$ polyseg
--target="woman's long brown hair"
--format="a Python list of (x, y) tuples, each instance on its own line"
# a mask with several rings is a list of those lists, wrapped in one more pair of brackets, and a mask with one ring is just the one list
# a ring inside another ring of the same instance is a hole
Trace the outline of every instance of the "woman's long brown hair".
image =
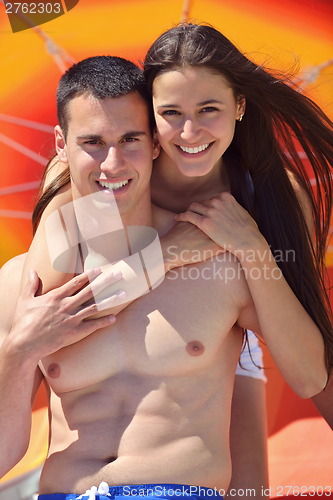
[[(149, 91), (152, 96), (154, 79), (163, 72), (188, 66), (207, 67), (224, 76), (230, 83), (236, 98), (246, 97), (246, 111), (242, 122), (237, 122), (233, 142), (222, 157), (228, 173), (232, 193), (240, 204), (252, 215), (270, 246), (273, 255), (294, 255), (294, 259), (280, 259), (277, 263), (291, 288), (322, 333), (325, 345), (326, 368), (331, 372), (333, 365), (333, 332), (330, 301), (325, 286), (325, 257), (332, 206), (333, 144), (332, 122), (313, 101), (298, 91), (287, 77), (269, 71), (251, 61), (243, 54), (226, 37), (209, 25), (182, 24), (163, 33), (148, 50), (144, 63), (144, 72)], [(316, 238), (313, 243), (303, 212), (291, 181), (291, 175), (300, 186), (311, 204)], [(314, 191), (299, 152), (309, 161), (316, 186)]]
[(63, 170), (49, 182), (47, 182), (47, 177), (51, 175), (52, 177), (52, 170), (59, 162), (56, 155), (48, 162), (43, 173), (32, 216), (32, 220), (33, 234), (35, 234), (44, 210), (57, 193), (59, 192), (61, 188), (67, 185), (70, 181), (70, 172), (68, 166), (63, 165)]

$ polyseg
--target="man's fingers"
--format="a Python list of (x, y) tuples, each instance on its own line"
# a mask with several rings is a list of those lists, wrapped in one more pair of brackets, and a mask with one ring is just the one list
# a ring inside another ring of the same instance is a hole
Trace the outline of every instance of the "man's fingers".
[(94, 296), (95, 297), (101, 292), (106, 290), (107, 287), (122, 279), (122, 274), (120, 271), (107, 269), (108, 270), (103, 270), (102, 274), (95, 279), (90, 285)]
[(90, 320), (86, 320), (82, 322), (81, 327), (82, 328), (85, 335), (86, 336), (98, 330), (114, 324), (117, 318), (113, 315), (109, 315), (104, 317)]
[(109, 297), (100, 300), (96, 299), (96, 304), (98, 311), (101, 311), (115, 306), (126, 302), (126, 299), (127, 295), (125, 291), (120, 290), (115, 293)]
[[(69, 297), (73, 295), (86, 285), (94, 280), (101, 272), (101, 268), (96, 268), (91, 270), (90, 270), (80, 274), (74, 277), (69, 281), (55, 290), (60, 298)], [(90, 291), (90, 297), (93, 295)]]
[[(93, 281), (88, 285), (78, 292), (73, 298), (72, 304), (77, 307), (82, 305), (93, 298), (97, 298), (99, 293), (104, 292), (104, 296), (108, 286), (111, 286), (122, 278), (122, 274), (118, 271), (112, 271), (108, 270), (103, 272)], [(113, 290), (110, 294), (112, 293), (111, 298), (115, 293)], [(115, 295), (119, 295), (120, 291), (117, 291)]]
[(35, 296), (38, 290), (40, 281), (38, 276), (35, 270), (31, 269), (29, 271), (28, 279), (25, 284), (22, 295), (25, 295), (29, 297), (34, 296)]
[(97, 313), (125, 302), (127, 294), (124, 291), (120, 290), (115, 293), (109, 297), (98, 300), (98, 296), (95, 303), (81, 306), (80, 310), (77, 314), (80, 319), (85, 318), (92, 316)]

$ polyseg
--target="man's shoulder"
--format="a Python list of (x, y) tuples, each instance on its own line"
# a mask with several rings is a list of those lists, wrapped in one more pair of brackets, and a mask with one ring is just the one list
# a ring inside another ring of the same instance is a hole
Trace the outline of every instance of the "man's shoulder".
[(19, 295), (21, 282), (22, 272), (25, 260), (27, 253), (21, 254), (12, 258), (3, 265), (0, 270), (0, 296), (1, 302), (3, 305), (5, 300), (6, 306), (10, 301), (15, 303)]
[(11, 328), (11, 324), (16, 305), (20, 290), (22, 271), (26, 255), (25, 253), (12, 258), (3, 265), (0, 270), (0, 302), (2, 305), (2, 313), (0, 323), (0, 342)]
[(21, 280), (21, 275), (25, 259), (27, 254), (23, 253), (16, 256), (7, 261), (5, 264), (3, 264), (0, 270), (0, 281), (2, 287), (5, 282), (14, 280), (18, 279)]

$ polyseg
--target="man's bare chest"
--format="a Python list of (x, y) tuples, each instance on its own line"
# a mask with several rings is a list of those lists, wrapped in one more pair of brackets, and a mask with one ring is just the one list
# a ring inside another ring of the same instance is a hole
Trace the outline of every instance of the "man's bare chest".
[(237, 310), (228, 295), (228, 287), (220, 280), (206, 280), (202, 277), (208, 274), (212, 264), (204, 264), (197, 266), (189, 266), (170, 273), (157, 288), (135, 301), (119, 314), (114, 325), (94, 333), (78, 343), (65, 348), (42, 360), (42, 369), (51, 387), (57, 392), (66, 392), (88, 387), (123, 373), (146, 377), (185, 376), (210, 367), (222, 359), (230, 349), (239, 349), (239, 330), (234, 325), (237, 319)]

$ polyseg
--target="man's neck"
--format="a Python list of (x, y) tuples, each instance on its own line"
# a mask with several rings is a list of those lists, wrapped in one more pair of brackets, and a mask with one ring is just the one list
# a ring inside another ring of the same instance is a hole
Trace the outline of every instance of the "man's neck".
[(149, 199), (149, 202), (141, 203), (137, 206), (135, 210), (130, 213), (125, 214), (121, 214), (121, 217), (124, 227), (131, 226), (146, 226), (153, 227), (154, 222), (153, 211), (153, 205)]

